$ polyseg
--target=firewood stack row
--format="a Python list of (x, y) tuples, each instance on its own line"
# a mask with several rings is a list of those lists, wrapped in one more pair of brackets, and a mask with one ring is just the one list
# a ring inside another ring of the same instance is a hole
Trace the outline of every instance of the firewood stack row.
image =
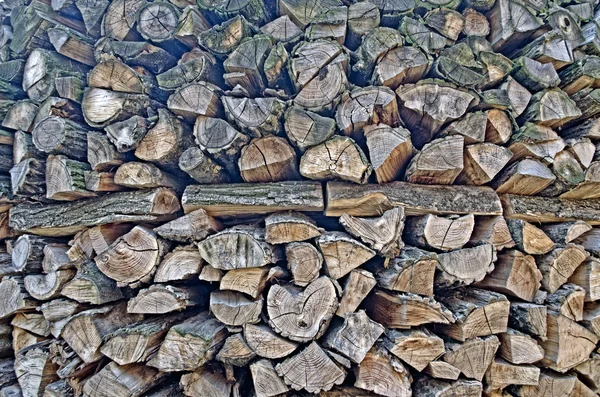
[(597, 0), (276, 0), (3, 0), (0, 11), (0, 397), (159, 397), (384, 396), (591, 397), (600, 393), (600, 75), (600, 12)]

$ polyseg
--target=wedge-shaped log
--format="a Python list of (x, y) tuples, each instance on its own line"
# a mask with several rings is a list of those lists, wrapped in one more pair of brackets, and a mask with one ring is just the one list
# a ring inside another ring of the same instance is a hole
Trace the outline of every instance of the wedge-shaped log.
[(420, 152), (416, 154), (409, 164), (405, 176), (407, 181), (412, 183), (425, 184), (451, 185), (463, 170), (464, 166), (463, 152), (464, 140), (462, 136), (455, 135), (437, 139), (425, 144)]
[(567, 282), (568, 278), (573, 274), (577, 267), (583, 263), (590, 255), (580, 246), (573, 244), (569, 244), (563, 247), (554, 249), (553, 251), (539, 258), (537, 263), (543, 277), (541, 282), (543, 287), (549, 292), (553, 293), (562, 285)]
[(269, 272), (269, 267), (260, 267), (258, 268), (249, 268), (228, 270), (223, 276), (220, 281), (220, 290), (230, 290), (244, 293), (255, 299), (261, 294), (266, 285)]
[(341, 317), (345, 317), (348, 313), (352, 313), (355, 311), (377, 283), (374, 277), (370, 272), (360, 269), (356, 269), (351, 271), (347, 278), (336, 314)]
[(387, 330), (383, 340), (383, 346), (391, 353), (418, 371), (422, 371), (426, 367), (434, 360), (444, 354), (444, 341), (436, 335), (424, 328), (420, 329), (402, 330)]
[(409, 244), (426, 249), (436, 249), (444, 251), (448, 251), (462, 248), (469, 240), (475, 225), (475, 221), (474, 216), (470, 214), (460, 217), (452, 217), (448, 218), (429, 214), (419, 217), (410, 218), (407, 223), (404, 238)]
[(214, 318), (210, 317), (207, 311), (186, 319), (185, 321), (170, 328), (156, 355), (147, 364), (158, 369), (163, 372), (188, 371), (192, 371), (201, 367), (215, 356), (228, 335), (226, 327)]
[(485, 276), (494, 270), (494, 264), (497, 258), (496, 251), (493, 245), (486, 244), (471, 248), (465, 248), (444, 253), (438, 255), (438, 262), (441, 272), (437, 274), (435, 281), (435, 285), (439, 287), (448, 287), (460, 285), (468, 285), (483, 280)]
[[(369, 351), (360, 365), (354, 370), (356, 379), (354, 386), (362, 389), (355, 394), (355, 396), (364, 395), (364, 390), (372, 391), (378, 395), (387, 396), (407, 397), (411, 396), (411, 377), (409, 372), (397, 358), (391, 355), (381, 345), (376, 345)], [(343, 391), (340, 396), (352, 395)], [(336, 394), (331, 397), (336, 397)]]
[(549, 311), (556, 312), (574, 321), (583, 321), (585, 291), (584, 289), (574, 284), (565, 284), (553, 293), (546, 295), (545, 303)]
[(96, 374), (89, 378), (83, 387), (84, 393), (92, 397), (107, 397), (113, 395), (128, 395), (132, 397), (137, 397), (143, 395), (146, 391), (159, 384), (165, 375), (155, 369), (140, 363), (132, 364), (121, 366), (113, 362), (111, 362)]
[(258, 356), (270, 359), (278, 359), (286, 357), (292, 354), (298, 348), (298, 343), (294, 342), (282, 337), (274, 332), (271, 328), (265, 325), (260, 325), (244, 324), (244, 338), (250, 349)]
[(537, 386), (539, 381), (540, 369), (532, 365), (515, 365), (503, 360), (504, 359), (496, 358), (489, 366), (485, 375), (486, 383), (486, 388), (489, 390), (495, 390), (502, 389), (508, 386), (515, 385), (532, 385)]
[(277, 374), (271, 362), (265, 359), (261, 359), (251, 364), (250, 367), (255, 392), (257, 397), (269, 397), (287, 393), (289, 389), (283, 381)]
[(249, 347), (241, 333), (237, 333), (227, 338), (215, 358), (222, 363), (237, 366), (246, 366), (252, 359), (256, 357), (256, 353)]
[(398, 256), (389, 261), (386, 267), (377, 266), (375, 276), (378, 286), (394, 291), (405, 292), (428, 296), (433, 296), (434, 282), (434, 276), (438, 263), (438, 259), (435, 253), (425, 251), (412, 247), (405, 247)]
[(127, 306), (128, 313), (145, 314), (163, 314), (175, 311), (180, 311), (193, 306), (203, 303), (206, 294), (202, 294), (202, 290), (196, 287), (177, 287), (161, 284), (155, 284), (146, 289), (140, 290), (137, 295), (129, 300)]
[(600, 260), (594, 257), (590, 257), (590, 258), (577, 267), (573, 274), (569, 277), (568, 282), (582, 287), (585, 291), (585, 302), (600, 300)]
[(552, 240), (542, 230), (531, 223), (523, 220), (507, 219), (507, 224), (513, 239), (515, 242), (518, 249), (528, 254), (537, 255), (545, 254), (551, 251), (555, 246)]
[(501, 344), (498, 353), (502, 358), (513, 364), (529, 364), (534, 363), (540, 360), (544, 357), (544, 350), (534, 338), (525, 333), (509, 328), (506, 333), (499, 334), (498, 336)]
[(325, 270), (331, 278), (338, 279), (344, 276), (354, 269), (360, 266), (375, 256), (375, 252), (366, 246), (355, 240), (345, 233), (341, 232), (325, 232), (317, 239), (317, 243), (323, 255), (325, 264)]
[(383, 213), (382, 216), (374, 218), (362, 218), (356, 217), (346, 214), (342, 214), (339, 221), (348, 233), (361, 240), (371, 248), (387, 258), (392, 258), (396, 257), (404, 246), (402, 239), (402, 232), (404, 228), (404, 209), (401, 207), (396, 207)]
[(94, 262), (88, 259), (78, 266), (77, 273), (74, 278), (65, 285), (61, 291), (62, 295), (81, 303), (87, 303), (99, 305), (118, 300), (124, 298), (122, 290), (117, 287), (116, 281), (110, 278), (100, 271)]
[(509, 325), (510, 327), (536, 337), (542, 340), (546, 340), (547, 326), (546, 322), (547, 310), (547, 306), (529, 303), (512, 302), (510, 306)]
[(385, 330), (383, 326), (369, 319), (365, 311), (362, 310), (355, 313), (347, 313), (343, 322), (335, 320), (329, 328), (322, 341), (323, 346), (334, 350), (349, 358), (354, 363), (359, 364), (364, 360), (365, 356)]
[(323, 191), (319, 182), (279, 182), (277, 183), (244, 184), (194, 185), (187, 186), (182, 198), (182, 205), (186, 213), (202, 208), (211, 216), (258, 214), (289, 210), (304, 211), (320, 211), (324, 210)]
[(413, 388), (415, 395), (426, 397), (456, 396), (469, 397), (474, 397), (481, 396), (483, 387), (480, 381), (459, 379), (453, 382), (425, 377), (423, 377), (415, 382)]
[(289, 211), (291, 212), (278, 213), (269, 215), (265, 220), (265, 240), (271, 244), (279, 244), (303, 241), (315, 238), (321, 235), (322, 231), (312, 219), (300, 213)]
[(367, 313), (373, 320), (378, 322), (388, 328), (408, 328), (424, 324), (435, 323), (448, 324), (454, 322), (454, 317), (451, 312), (438, 302), (431, 298), (427, 298), (412, 294), (404, 293), (389, 293), (383, 290), (377, 290), (363, 303)]
[(446, 362), (452, 365), (458, 369), (468, 378), (482, 381), (486, 371), (493, 359), (500, 345), (498, 338), (494, 335), (483, 338), (478, 337), (470, 339), (463, 343), (452, 342), (446, 343), (446, 351), (442, 359)]
[(293, 242), (286, 245), (285, 253), (288, 269), (292, 272), (294, 284), (303, 287), (307, 285), (318, 278), (323, 262), (323, 257), (319, 250), (313, 245), (307, 242)]
[(264, 229), (248, 226), (240, 226), (231, 228), (210, 236), (198, 244), (201, 256), (209, 264), (218, 269), (226, 270), (259, 267), (274, 263), (283, 258), (282, 248), (266, 243)]
[(180, 207), (178, 199), (172, 190), (163, 188), (157, 189), (115, 193), (94, 199), (78, 201), (66, 204), (22, 204), (12, 208), (9, 223), (12, 228), (21, 231), (44, 235), (70, 235), (88, 226), (103, 225), (109, 223), (118, 223), (135, 221), (150, 222), (169, 220)]
[(210, 309), (217, 319), (228, 326), (237, 327), (250, 323), (255, 324), (260, 321), (260, 317), (263, 307), (263, 297), (261, 296), (253, 301), (240, 292), (228, 291), (217, 291), (210, 293)]
[(164, 282), (185, 280), (195, 278), (197, 277), (203, 267), (204, 263), (197, 248), (193, 246), (178, 246), (172, 251), (165, 255), (165, 256), (159, 265), (154, 276), (154, 282)]

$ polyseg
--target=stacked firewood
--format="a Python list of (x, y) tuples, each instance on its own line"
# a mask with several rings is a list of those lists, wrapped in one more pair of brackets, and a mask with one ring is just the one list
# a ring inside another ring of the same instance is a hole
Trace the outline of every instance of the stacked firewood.
[(596, 0), (237, 0), (3, 0), (0, 11), (0, 396), (169, 397), (374, 396), (590, 397), (600, 393), (600, 227), (600, 162), (600, 9)]

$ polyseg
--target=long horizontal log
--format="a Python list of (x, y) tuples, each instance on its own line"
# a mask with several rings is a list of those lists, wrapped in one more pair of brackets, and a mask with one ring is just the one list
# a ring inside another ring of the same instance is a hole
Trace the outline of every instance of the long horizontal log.
[(174, 213), (181, 209), (177, 195), (170, 189), (162, 188), (115, 193), (88, 200), (83, 200), (62, 204), (21, 204), (11, 208), (9, 226), (16, 230), (34, 234), (54, 236), (71, 235), (86, 227), (111, 223), (134, 222), (158, 222), (165, 221), (175, 218)]
[(258, 183), (202, 185), (191, 185), (186, 188), (183, 194), (182, 201), (184, 212), (188, 213), (202, 207), (210, 216), (261, 214), (287, 210), (304, 211), (323, 211), (324, 207), (323, 194), (321, 184), (317, 182), (280, 182), (276, 183)]
[(502, 215), (502, 209), (498, 195), (489, 187), (420, 185), (403, 182), (395, 182), (378, 185), (359, 185), (340, 182), (328, 182), (326, 188), (326, 198), (327, 206), (325, 210), (325, 216), (339, 216), (344, 213), (356, 216), (367, 216), (380, 215), (387, 210), (397, 206), (404, 206), (406, 215), (439, 214)]
[(544, 223), (559, 222), (577, 220), (582, 220), (594, 225), (600, 225), (600, 199), (584, 200), (572, 200), (555, 198), (531, 196), (510, 195), (500, 195), (505, 217), (515, 219), (521, 219), (531, 222)]

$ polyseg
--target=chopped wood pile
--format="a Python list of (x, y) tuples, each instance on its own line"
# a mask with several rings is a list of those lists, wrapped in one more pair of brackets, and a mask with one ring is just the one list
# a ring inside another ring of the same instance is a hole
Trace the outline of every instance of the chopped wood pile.
[(274, 396), (589, 397), (600, 394), (600, 7), (597, 0), (154, 0), (2, 0), (0, 8), (0, 397), (270, 397)]

